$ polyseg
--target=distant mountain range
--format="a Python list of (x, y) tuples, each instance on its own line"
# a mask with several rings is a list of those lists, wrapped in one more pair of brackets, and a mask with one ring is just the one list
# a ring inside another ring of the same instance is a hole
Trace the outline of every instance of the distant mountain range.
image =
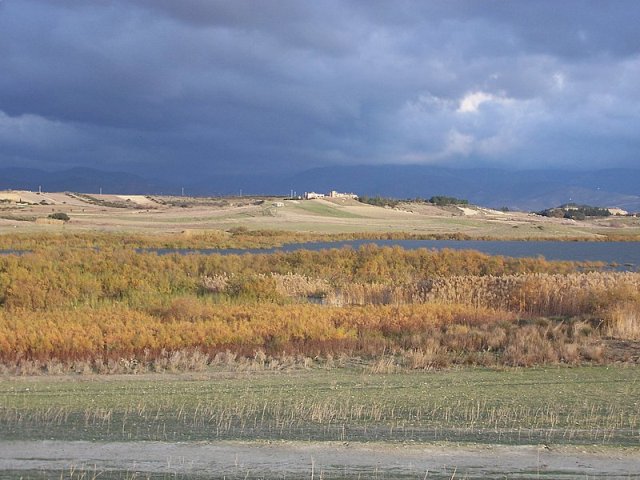
[(292, 187), (300, 191), (312, 189), (323, 191), (331, 189), (353, 191), (359, 194), (391, 196), (397, 198), (430, 197), (436, 195), (447, 195), (466, 199), (475, 204), (496, 208), (505, 207), (527, 211), (538, 210), (571, 202), (610, 207), (616, 206), (627, 210), (640, 211), (640, 169), (612, 169), (596, 171), (539, 170), (517, 171), (484, 168), (472, 169), (456, 169), (427, 166), (385, 166), (321, 168), (303, 172), (291, 178)]
[(330, 190), (346, 191), (369, 196), (379, 195), (400, 198), (428, 198), (435, 195), (447, 195), (466, 199), (475, 204), (496, 208), (505, 207), (527, 211), (540, 210), (570, 202), (606, 207), (618, 207), (631, 211), (640, 211), (640, 169), (612, 169), (593, 171), (541, 170), (513, 171), (487, 168), (459, 169), (430, 166), (396, 165), (364, 166), (337, 166), (317, 168), (289, 175), (219, 175), (202, 178), (179, 185), (168, 180), (153, 180), (127, 172), (107, 172), (89, 168), (75, 168), (53, 172), (22, 168), (0, 168), (0, 189), (19, 189), (53, 191), (96, 192), (131, 194), (180, 194), (183, 187), (186, 195), (288, 195), (293, 190), (300, 196), (306, 191), (326, 192)]

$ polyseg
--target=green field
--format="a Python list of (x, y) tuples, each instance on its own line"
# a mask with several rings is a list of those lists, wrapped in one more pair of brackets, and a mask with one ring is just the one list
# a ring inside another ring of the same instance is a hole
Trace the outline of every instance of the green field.
[(291, 206), (296, 210), (309, 213), (314, 215), (339, 218), (366, 218), (361, 215), (355, 214), (344, 209), (343, 209), (329, 205), (312, 202), (302, 202)]
[(596, 444), (614, 446), (634, 446), (640, 442), (640, 378), (636, 367), (581, 367), (497, 371), (478, 369), (468, 369), (425, 373), (371, 374), (364, 370), (345, 369), (242, 372), (209, 372), (199, 377), (156, 375), (139, 377), (41, 377), (4, 379), (0, 385), (0, 430), (4, 439), (42, 439), (104, 441), (166, 441), (267, 440), (389, 442), (435, 442), (446, 441), (500, 444)]

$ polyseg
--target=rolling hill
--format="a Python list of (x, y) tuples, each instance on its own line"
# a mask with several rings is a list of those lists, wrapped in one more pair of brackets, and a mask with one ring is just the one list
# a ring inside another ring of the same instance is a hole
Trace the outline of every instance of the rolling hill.
[(325, 192), (331, 190), (347, 191), (372, 196), (378, 195), (399, 198), (428, 198), (435, 195), (448, 195), (467, 199), (473, 203), (495, 208), (505, 207), (526, 211), (539, 210), (570, 202), (599, 206), (618, 207), (631, 211), (640, 211), (640, 169), (613, 169), (594, 171), (542, 170), (513, 171), (487, 168), (465, 169), (411, 165), (386, 165), (374, 166), (362, 165), (358, 166), (335, 166), (310, 169), (288, 175), (224, 174), (201, 177), (178, 186), (169, 179), (151, 180), (142, 176), (125, 172), (108, 172), (87, 168), (76, 168), (52, 172), (21, 168), (0, 168), (0, 189), (18, 189), (37, 190), (39, 186), (48, 191), (98, 192), (102, 188), (103, 193), (142, 194), (179, 194), (182, 186), (189, 195), (224, 195), (253, 194), (287, 195), (293, 190), (300, 195), (306, 191)]

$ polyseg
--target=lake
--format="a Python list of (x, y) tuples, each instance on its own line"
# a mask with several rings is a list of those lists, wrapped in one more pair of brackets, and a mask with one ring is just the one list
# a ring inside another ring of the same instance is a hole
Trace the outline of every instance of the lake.
[[(316, 251), (335, 248), (357, 248), (370, 244), (389, 247), (396, 246), (409, 250), (422, 248), (439, 250), (443, 249), (466, 250), (475, 250), (486, 254), (520, 258), (541, 256), (548, 260), (583, 261), (594, 261), (621, 266), (626, 270), (636, 270), (640, 265), (640, 242), (573, 242), (551, 241), (491, 241), (469, 240), (351, 240), (349, 241), (298, 243), (285, 245), (280, 247), (264, 249), (140, 249), (139, 252), (156, 253), (160, 255), (175, 254), (198, 254), (205, 255), (220, 254), (224, 255), (237, 254), (267, 254), (281, 252), (291, 252), (304, 249)], [(0, 255), (22, 255), (29, 251), (15, 250), (0, 250)]]
[(548, 260), (585, 261), (596, 261), (624, 266), (628, 269), (634, 269), (640, 266), (640, 242), (573, 242), (551, 241), (498, 241), (458, 240), (352, 240), (350, 241), (301, 243), (290, 244), (275, 248), (263, 249), (148, 249), (142, 250), (161, 254), (224, 254), (266, 254), (280, 252), (290, 252), (303, 249), (315, 251), (334, 248), (358, 248), (364, 245), (373, 244), (379, 246), (397, 246), (410, 250), (422, 248), (435, 249), (475, 250), (490, 255), (499, 255), (520, 258), (541, 256)]

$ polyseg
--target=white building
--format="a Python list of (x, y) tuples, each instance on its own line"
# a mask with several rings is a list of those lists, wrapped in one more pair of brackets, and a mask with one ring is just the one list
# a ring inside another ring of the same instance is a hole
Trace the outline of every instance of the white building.
[(305, 192), (304, 197), (305, 199), (309, 199), (324, 198), (325, 196), (325, 194), (313, 192)]
[(628, 211), (618, 208), (608, 208), (609, 213), (612, 215), (624, 216), (628, 215)]
[(331, 191), (329, 194), (330, 199), (331, 198), (348, 198), (357, 199), (359, 196), (353, 193), (343, 193), (335, 191)]

